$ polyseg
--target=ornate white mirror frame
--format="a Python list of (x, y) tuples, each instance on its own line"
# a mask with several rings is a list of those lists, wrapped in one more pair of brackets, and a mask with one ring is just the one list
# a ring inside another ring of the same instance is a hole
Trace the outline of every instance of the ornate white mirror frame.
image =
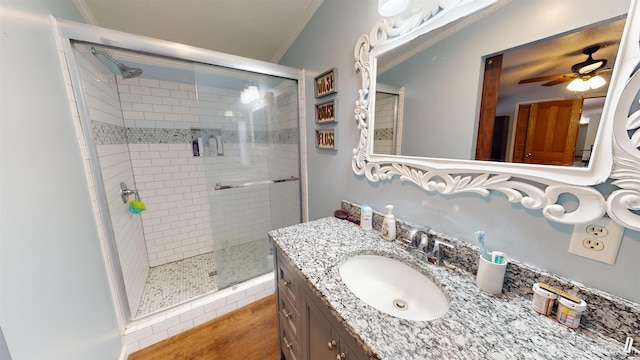
[[(377, 56), (406, 44), (419, 36), (431, 33), (442, 36), (455, 31), (510, 0), (425, 0), (425, 6), (406, 18), (380, 19), (368, 34), (362, 35), (355, 45), (356, 71), (361, 75), (361, 86), (355, 106), (355, 118), (360, 135), (357, 147), (353, 149), (352, 168), (357, 175), (363, 175), (371, 182), (390, 180), (397, 176), (403, 181), (409, 181), (429, 192), (438, 192), (442, 194), (473, 193), (489, 196), (492, 191), (505, 194), (511, 203), (519, 203), (527, 209), (539, 209), (546, 218), (555, 222), (569, 224), (583, 223), (597, 219), (606, 214), (618, 223), (628, 228), (640, 231), (640, 108), (640, 11), (639, 0), (631, 0), (628, 15), (603, 113), (593, 158), (588, 168), (578, 168), (421, 157), (373, 154), (373, 128), (376, 85), (376, 64)], [(606, 191), (594, 186), (609, 180), (611, 185)], [(573, 195), (578, 202), (561, 200), (563, 194)]]

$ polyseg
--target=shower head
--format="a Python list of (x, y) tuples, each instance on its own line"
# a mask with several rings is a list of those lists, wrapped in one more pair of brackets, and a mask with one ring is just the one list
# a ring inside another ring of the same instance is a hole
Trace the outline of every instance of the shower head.
[(125, 65), (119, 62), (112, 57), (108, 54), (102, 51), (97, 50), (93, 47), (91, 47), (91, 51), (94, 56), (99, 54), (105, 57), (116, 65), (121, 73), (124, 79), (128, 79), (137, 77), (141, 75), (143, 71), (142, 69), (136, 67), (132, 68)]

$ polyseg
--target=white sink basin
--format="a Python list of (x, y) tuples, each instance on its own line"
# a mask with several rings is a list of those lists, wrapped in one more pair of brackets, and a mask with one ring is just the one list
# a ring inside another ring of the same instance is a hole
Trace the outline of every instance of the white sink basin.
[(399, 261), (382, 256), (374, 255), (356, 255), (344, 261), (338, 268), (343, 281), (350, 290), (360, 299), (371, 306), (383, 312), (396, 317), (410, 320), (425, 321), (437, 319), (446, 313), (450, 305), (448, 299), (439, 287), (430, 279), (418, 271)]

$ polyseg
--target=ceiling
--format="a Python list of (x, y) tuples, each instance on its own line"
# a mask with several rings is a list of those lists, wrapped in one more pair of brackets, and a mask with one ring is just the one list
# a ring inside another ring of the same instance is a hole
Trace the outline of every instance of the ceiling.
[[(171, 41), (240, 56), (277, 63), (291, 45), (324, 0), (101, 0), (73, 0), (88, 24), (131, 33)], [(602, 47), (594, 54), (594, 58), (608, 58), (608, 68), (614, 64), (624, 20), (604, 24), (575, 33), (563, 35), (504, 51), (503, 65), (501, 75), (500, 98), (516, 97), (521, 93), (542, 90), (542, 83), (517, 84), (519, 80), (540, 76), (569, 73), (572, 65), (587, 59), (582, 51), (585, 47), (598, 44)], [(544, 88), (557, 91), (566, 88), (566, 84)], [(380, 60), (378, 66), (385, 67)]]
[[(501, 52), (504, 56), (500, 78), (500, 97), (511, 97), (537, 89), (545, 88), (550, 91), (560, 89), (564, 91), (569, 82), (547, 87), (542, 86), (546, 81), (535, 82), (526, 84), (518, 84), (520, 80), (542, 76), (562, 74), (570, 74), (572, 65), (585, 61), (588, 57), (582, 52), (585, 48), (596, 45), (601, 46), (593, 55), (593, 59), (607, 59), (606, 68), (613, 68), (625, 22), (625, 17), (613, 21), (604, 22), (600, 24), (539, 41)], [(609, 83), (611, 73), (603, 75)], [(606, 92), (605, 86), (598, 92)]]
[(108, 0), (73, 0), (86, 22), (92, 25), (184, 44), (264, 61), (277, 63), (294, 41), (318, 8), (323, 0)]

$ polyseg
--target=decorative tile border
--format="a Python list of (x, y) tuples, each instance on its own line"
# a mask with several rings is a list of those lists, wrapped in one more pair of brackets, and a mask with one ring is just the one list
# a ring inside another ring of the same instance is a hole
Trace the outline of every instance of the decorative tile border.
[(167, 144), (190, 143), (191, 139), (190, 129), (171, 129), (149, 128), (131, 128), (127, 127), (126, 131), (128, 143), (133, 144), (139, 144), (154, 143)]
[[(174, 144), (181, 143), (186, 144), (199, 137), (207, 138), (211, 136), (222, 135), (224, 143), (240, 143), (240, 133), (237, 131), (210, 128), (172, 129), (156, 128), (135, 128), (119, 126), (97, 121), (92, 121), (92, 127), (95, 145), (123, 144)], [(269, 131), (254, 131), (253, 136), (254, 143), (265, 144), (269, 143), (278, 144), (299, 144), (299, 130), (294, 128)]]
[[(525, 298), (532, 298), (533, 293), (532, 287), (535, 282), (543, 282), (578, 296), (587, 302), (588, 308), (582, 317), (580, 327), (597, 332), (602, 335), (624, 343), (627, 336), (631, 334), (640, 334), (640, 305), (619, 297), (549, 273), (510, 258), (502, 291), (514, 293)], [(446, 248), (442, 250), (448, 263), (471, 274), (476, 274), (480, 253), (479, 248), (446, 235), (430, 231), (431, 235), (456, 245), (455, 251)], [(397, 239), (407, 238), (408, 230), (421, 227), (397, 218)], [(343, 200), (340, 208), (352, 216), (360, 219), (360, 205)], [(380, 231), (384, 215), (374, 210), (373, 225), (374, 230)]]
[(374, 140), (392, 140), (393, 138), (393, 129), (391, 128), (377, 128), (375, 129), (374, 130)]
[(280, 144), (300, 144), (299, 137), (299, 130), (296, 128), (288, 128), (284, 129), (272, 131), (269, 132), (269, 138), (268, 138), (271, 143)]
[(123, 126), (119, 126), (96, 121), (92, 121), (92, 130), (95, 143), (98, 145), (125, 144), (127, 143), (127, 137), (125, 129)]

